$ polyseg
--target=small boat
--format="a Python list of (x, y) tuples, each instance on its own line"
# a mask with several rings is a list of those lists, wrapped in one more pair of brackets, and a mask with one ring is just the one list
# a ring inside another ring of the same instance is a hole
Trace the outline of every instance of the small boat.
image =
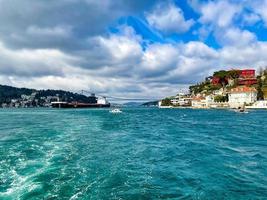
[(108, 112), (112, 113), (122, 113), (122, 111), (120, 109), (116, 108), (117, 109), (113, 109)]
[(235, 111), (235, 112), (242, 113), (248, 113), (248, 112), (245, 108), (245, 106), (241, 107), (238, 107)]
[(247, 113), (249, 112), (244, 109), (240, 109), (238, 110), (237, 111), (237, 112), (242, 113)]

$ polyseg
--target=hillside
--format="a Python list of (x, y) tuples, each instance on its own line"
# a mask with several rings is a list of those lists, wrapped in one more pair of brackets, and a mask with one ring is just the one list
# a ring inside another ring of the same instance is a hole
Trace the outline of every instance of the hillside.
[[(257, 89), (258, 93), (258, 100), (263, 99), (267, 97), (266, 91), (267, 89), (267, 69), (263, 70), (262, 69), (258, 75), (255, 74), (255, 70), (231, 70), (227, 71), (223, 70), (214, 72), (213, 76), (207, 77), (206, 76), (205, 81), (189, 87), (191, 96), (192, 95), (201, 94), (210, 94), (214, 92), (216, 90), (222, 89), (222, 88), (227, 91), (238, 86), (243, 85), (249, 85), (250, 87), (254, 87)], [(247, 72), (251, 73), (253, 74), (246, 74)]]
[(87, 96), (76, 93), (60, 90), (40, 90), (24, 88), (18, 88), (10, 86), (2, 85), (0, 85), (0, 108), (2, 104), (21, 103), (22, 101), (26, 104), (30, 106), (44, 106), (44, 104), (49, 103), (52, 101), (57, 101), (55, 100), (59, 99), (63, 101), (71, 101), (86, 102), (90, 99)]

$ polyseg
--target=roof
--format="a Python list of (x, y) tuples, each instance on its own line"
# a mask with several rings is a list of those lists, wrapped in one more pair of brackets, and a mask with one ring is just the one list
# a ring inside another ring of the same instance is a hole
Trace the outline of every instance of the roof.
[(205, 100), (205, 98), (200, 96), (201, 97), (196, 97), (196, 96), (191, 99), (194, 101), (198, 101)]
[(257, 92), (257, 91), (254, 87), (240, 86), (232, 89), (231, 89), (230, 93), (244, 93)]

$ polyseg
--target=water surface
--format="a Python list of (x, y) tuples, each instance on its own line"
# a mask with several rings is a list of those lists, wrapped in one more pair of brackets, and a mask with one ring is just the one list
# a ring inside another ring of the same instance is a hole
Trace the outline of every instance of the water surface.
[(267, 199), (267, 111), (253, 111), (247, 114), (242, 114), (224, 110), (157, 109), (124, 109), (123, 114), (110, 114), (107, 109), (65, 110), (43, 109), (0, 109), (0, 199), (115, 199), (260, 199)]

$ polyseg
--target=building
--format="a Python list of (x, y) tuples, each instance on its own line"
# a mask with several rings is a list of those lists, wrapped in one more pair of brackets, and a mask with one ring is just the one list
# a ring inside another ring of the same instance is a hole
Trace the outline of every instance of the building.
[(257, 91), (254, 87), (240, 86), (239, 87), (233, 88), (229, 93), (229, 102), (228, 102), (230, 107), (232, 108), (236, 108), (241, 107), (245, 105), (252, 104), (257, 101)]
[(215, 76), (211, 79), (211, 83), (214, 85), (219, 85), (220, 83), (220, 78)]
[(193, 97), (192, 100), (192, 107), (195, 108), (207, 108), (206, 98), (201, 96), (195, 96), (197, 97)]
[(257, 84), (257, 79), (255, 74), (255, 70), (253, 69), (247, 69), (243, 70), (240, 70), (240, 76), (239, 74), (238, 84), (241, 85), (250, 85)]
[(170, 99), (171, 104), (175, 106), (178, 106), (179, 104), (179, 97), (177, 96), (175, 97)]
[(246, 106), (246, 108), (251, 109), (267, 109), (267, 100), (260, 100), (262, 101), (257, 101), (250, 106)]
[(225, 95), (226, 93), (224, 89), (225, 88), (221, 88), (218, 90), (214, 90), (213, 93), (215, 95)]
[(255, 70), (253, 69), (243, 69), (245, 70), (240, 70), (240, 74), (239, 77), (242, 78), (254, 78), (255, 76)]
[(186, 97), (181, 97), (179, 100), (179, 106), (186, 106), (184, 107), (188, 106), (191, 106), (192, 102), (192, 98), (190, 97), (188, 97), (184, 96)]
[(205, 98), (206, 103), (206, 107), (210, 108), (211, 106), (214, 102), (214, 96), (212, 95), (207, 95)]
[(176, 96), (172, 98), (171, 98), (170, 102), (171, 100), (172, 105), (177, 106), (191, 106), (191, 102), (192, 98), (188, 95), (182, 94), (183, 93), (179, 94)]
[[(257, 80), (255, 70), (253, 69), (245, 69), (241, 70), (237, 70), (239, 75), (238, 80), (238, 85), (250, 85), (257, 84)], [(215, 86), (220, 84), (220, 78), (215, 76), (214, 75), (211, 80), (212, 85), (216, 85)], [(231, 77), (225, 77), (225, 81), (231, 86), (233, 86), (235, 82), (235, 80), (230, 78)]]

